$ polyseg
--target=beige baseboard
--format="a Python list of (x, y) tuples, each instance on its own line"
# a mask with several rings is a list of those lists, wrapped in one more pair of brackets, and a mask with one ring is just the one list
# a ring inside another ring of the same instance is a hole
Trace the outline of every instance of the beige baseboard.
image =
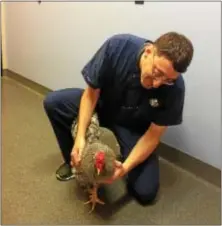
[(13, 79), (22, 84), (32, 89), (41, 94), (46, 95), (47, 93), (51, 91), (51, 90), (39, 84), (24, 77), (23, 76), (12, 71), (7, 69), (4, 69), (3, 72), (3, 76)]
[[(186, 170), (203, 179), (213, 184), (218, 187), (221, 187), (221, 172), (220, 170), (209, 165), (184, 153), (165, 144), (161, 143), (158, 148), (158, 150), (157, 150), (161, 157), (181, 168)], [(20, 83), (44, 95), (51, 91), (51, 90), (43, 86), (24, 77), (16, 73), (6, 69), (7, 70), (3, 70), (3, 76), (5, 76), (15, 80)]]

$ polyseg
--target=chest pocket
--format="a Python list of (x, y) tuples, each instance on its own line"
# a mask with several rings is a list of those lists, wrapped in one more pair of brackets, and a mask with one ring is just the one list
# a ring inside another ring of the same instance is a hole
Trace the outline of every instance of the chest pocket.
[(164, 103), (163, 99), (160, 94), (156, 89), (147, 90), (141, 87), (140, 81), (138, 77), (132, 77), (128, 82), (128, 86), (126, 86), (123, 93), (121, 105), (120, 110), (118, 113), (118, 122), (123, 125), (129, 127), (134, 128), (139, 131), (144, 131), (148, 128), (150, 124), (154, 119), (157, 112), (164, 108)]
[(138, 76), (134, 74), (134, 75), (129, 78), (126, 83), (124, 87), (123, 86), (123, 91), (121, 99), (121, 108), (124, 109), (129, 109), (134, 110), (138, 109), (138, 106), (142, 100), (142, 90)]
[(127, 81), (124, 86), (124, 87), (121, 98), (120, 106), (119, 110), (117, 114), (117, 122), (122, 125), (124, 126), (136, 128), (140, 128), (144, 126), (146, 123), (146, 125), (150, 122), (148, 122), (151, 117), (152, 108), (150, 108), (148, 102), (144, 101), (147, 100), (147, 91), (143, 88), (141, 86), (139, 76), (133, 75)]

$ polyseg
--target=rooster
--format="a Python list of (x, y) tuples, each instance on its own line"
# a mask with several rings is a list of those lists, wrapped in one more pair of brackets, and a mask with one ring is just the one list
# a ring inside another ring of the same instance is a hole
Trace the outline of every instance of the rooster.
[[(90, 199), (85, 204), (92, 203), (92, 207), (91, 212), (95, 209), (96, 203), (102, 204), (106, 204), (101, 200), (98, 197), (97, 191), (102, 181), (109, 179), (113, 176), (115, 169), (115, 161), (121, 159), (120, 147), (114, 133), (110, 130), (104, 127), (100, 127), (98, 118), (97, 113), (93, 113), (90, 123), (87, 129), (85, 138), (86, 140), (86, 144), (81, 154), (81, 161), (80, 166), (76, 167), (73, 171), (75, 175), (77, 183), (82, 187), (85, 188), (90, 195)], [(72, 133), (73, 139), (75, 139), (77, 133), (78, 125), (78, 118), (73, 122), (71, 131)]]

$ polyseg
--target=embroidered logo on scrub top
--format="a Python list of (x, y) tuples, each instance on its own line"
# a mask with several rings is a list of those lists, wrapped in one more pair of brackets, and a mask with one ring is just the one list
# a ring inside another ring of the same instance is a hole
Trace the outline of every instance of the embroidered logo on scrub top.
[(152, 107), (158, 107), (159, 106), (159, 102), (158, 99), (154, 98), (150, 99), (149, 98), (149, 102)]

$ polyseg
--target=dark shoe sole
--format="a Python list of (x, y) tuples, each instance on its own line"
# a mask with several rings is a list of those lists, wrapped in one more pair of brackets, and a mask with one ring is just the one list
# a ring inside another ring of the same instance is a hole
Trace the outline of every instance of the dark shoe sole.
[(60, 175), (56, 174), (56, 176), (57, 180), (62, 181), (68, 181), (73, 179), (76, 177), (73, 175), (71, 175), (67, 177), (61, 177)]
[(74, 173), (70, 166), (66, 163), (63, 163), (58, 169), (56, 172), (56, 178), (60, 181), (68, 181), (75, 178), (75, 174)]

